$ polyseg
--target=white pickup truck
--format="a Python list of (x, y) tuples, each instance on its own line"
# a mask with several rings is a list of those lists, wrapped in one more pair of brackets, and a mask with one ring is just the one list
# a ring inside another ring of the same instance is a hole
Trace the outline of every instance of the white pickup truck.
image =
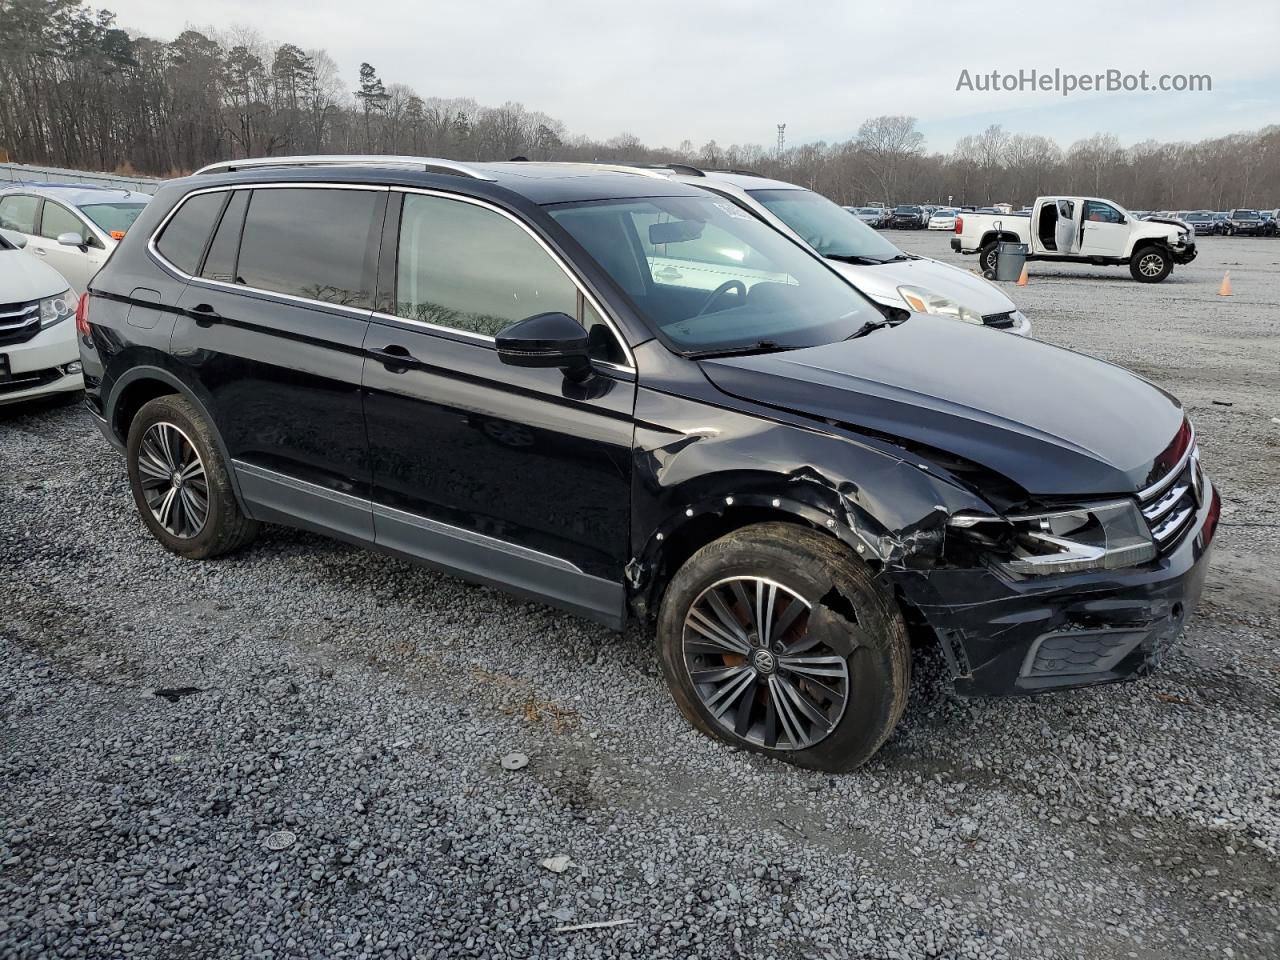
[(1028, 214), (990, 214), (964, 213), (957, 217), (951, 249), (964, 254), (978, 254), (984, 274), (995, 270), (998, 245), (1001, 240), (1029, 244), (1028, 260), (1088, 263), (1102, 265), (1128, 265), (1134, 280), (1151, 284), (1166, 279), (1175, 264), (1189, 264), (1196, 256), (1194, 232), (1178, 221), (1155, 218), (1139, 220), (1111, 200), (1086, 197), (1039, 197)]

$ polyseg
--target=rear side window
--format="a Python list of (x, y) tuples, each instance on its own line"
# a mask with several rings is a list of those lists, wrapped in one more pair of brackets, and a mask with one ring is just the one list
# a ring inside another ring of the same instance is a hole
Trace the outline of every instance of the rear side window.
[(200, 275), (205, 278), (226, 282), (235, 282), (235, 264), (245, 212), (248, 204), (249, 192), (242, 190), (233, 194), (224, 211), (211, 243)]
[(372, 309), (372, 287), (385, 193), (365, 190), (297, 188), (251, 190), (236, 270), (238, 283), (264, 290), (362, 309)]
[(167, 261), (188, 275), (194, 275), (197, 271), (208, 240), (227, 196), (224, 191), (190, 196), (170, 219), (156, 242), (156, 248)]
[(37, 210), (40, 202), (38, 198), (30, 196), (8, 196), (0, 200), (0, 227), (30, 235), (35, 234), (35, 223)]

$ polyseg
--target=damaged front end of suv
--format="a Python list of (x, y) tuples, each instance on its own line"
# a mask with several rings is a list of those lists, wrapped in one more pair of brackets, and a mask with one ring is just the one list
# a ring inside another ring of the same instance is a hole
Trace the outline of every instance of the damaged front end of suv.
[[(1200, 596), (1220, 506), (1219, 495), (1205, 474), (1191, 425), (1173, 397), (1118, 368), (1046, 345), (1002, 351), (998, 337), (983, 337), (981, 357), (967, 351), (974, 337), (949, 339), (946, 326), (915, 316), (897, 329), (854, 343), (793, 352), (705, 362), (708, 396), (677, 398), (657, 388), (638, 397), (634, 506), (635, 557), (628, 569), (634, 604), (641, 609), (654, 602), (692, 548), (739, 526), (786, 516), (843, 541), (898, 601), (907, 622), (936, 636), (959, 693), (973, 696), (1017, 695), (1117, 681), (1144, 675), (1160, 664)], [(952, 361), (920, 371), (901, 358), (918, 356), (931, 345)], [(1070, 388), (1088, 372), (1092, 391), (1087, 397)], [(708, 417), (713, 392), (722, 408)]]

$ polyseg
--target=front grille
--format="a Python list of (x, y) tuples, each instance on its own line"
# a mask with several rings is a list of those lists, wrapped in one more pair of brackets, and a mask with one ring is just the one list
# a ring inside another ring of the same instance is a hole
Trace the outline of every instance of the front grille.
[(1008, 312), (985, 315), (982, 318), (984, 325), (1002, 329), (1006, 329), (1014, 326), (1013, 310)]
[(31, 339), (40, 331), (40, 310), (38, 301), (0, 304), (0, 345), (9, 345), (22, 343)]
[(1199, 462), (1198, 447), (1192, 446), (1178, 465), (1160, 481), (1139, 494), (1140, 506), (1158, 548), (1162, 553), (1171, 548), (1194, 521), (1204, 483)]
[(62, 371), (55, 367), (41, 370), (31, 371), (13, 374), (6, 376), (0, 373), (0, 395), (13, 393), (46, 385), (55, 381), (63, 376)]

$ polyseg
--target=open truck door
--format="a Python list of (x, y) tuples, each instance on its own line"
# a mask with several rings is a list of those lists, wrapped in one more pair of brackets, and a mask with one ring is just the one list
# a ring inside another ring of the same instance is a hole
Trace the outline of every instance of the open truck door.
[(1055, 228), (1055, 237), (1057, 249), (1060, 254), (1071, 254), (1076, 252), (1078, 230), (1075, 218), (1077, 204), (1073, 200), (1060, 199), (1055, 201), (1057, 209), (1057, 220)]

